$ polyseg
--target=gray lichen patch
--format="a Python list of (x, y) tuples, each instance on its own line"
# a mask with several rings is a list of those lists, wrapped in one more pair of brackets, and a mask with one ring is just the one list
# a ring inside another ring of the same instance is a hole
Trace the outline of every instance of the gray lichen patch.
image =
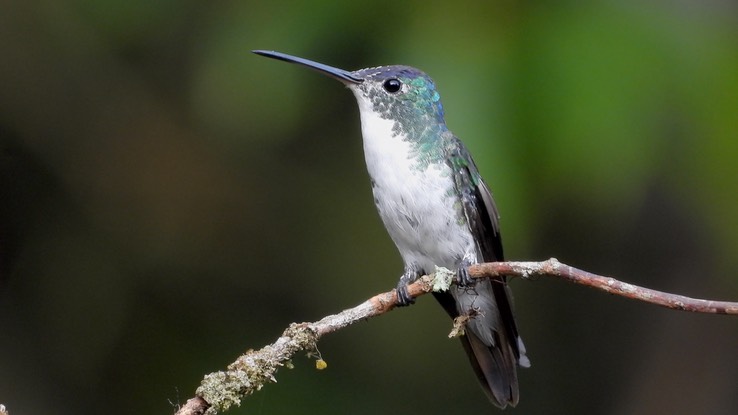
[(212, 406), (205, 413), (212, 415), (227, 410), (233, 406), (239, 406), (242, 399), (259, 390), (266, 384), (276, 382), (275, 374), (279, 367), (291, 364), (290, 360), (296, 352), (307, 350), (314, 350), (317, 339), (315, 332), (306, 324), (292, 324), (274, 344), (265, 347), (257, 351), (250, 350), (228, 366), (228, 370), (208, 374), (203, 380), (196, 393)]
[(436, 267), (434, 275), (432, 291), (437, 292), (443, 292), (448, 290), (454, 281), (456, 273), (446, 268), (442, 267)]

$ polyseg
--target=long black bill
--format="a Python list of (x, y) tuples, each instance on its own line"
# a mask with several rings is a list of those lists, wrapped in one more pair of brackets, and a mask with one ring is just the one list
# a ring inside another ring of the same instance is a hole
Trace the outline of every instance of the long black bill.
[(280, 60), (305, 66), (328, 75), (341, 81), (358, 84), (363, 82), (364, 80), (353, 75), (351, 72), (333, 67), (309, 60), (297, 57), (274, 51), (254, 50), (252, 52), (259, 55)]

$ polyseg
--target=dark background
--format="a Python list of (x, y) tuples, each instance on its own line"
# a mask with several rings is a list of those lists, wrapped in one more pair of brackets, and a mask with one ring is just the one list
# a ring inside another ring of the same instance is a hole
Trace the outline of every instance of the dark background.
[[(488, 2), (454, 2), (436, 6), (426, 1), (252, 3), (245, 1), (45, 1), (0, 1), (0, 401), (14, 414), (165, 414), (191, 396), (203, 375), (220, 369), (246, 350), (272, 342), (290, 322), (315, 320), (394, 286), (403, 266), (374, 209), (363, 158), (358, 112), (351, 94), (334, 81), (310, 71), (252, 55), (250, 49), (274, 49), (349, 69), (388, 64), (408, 64), (426, 70), (440, 87), (450, 128), (466, 142), (498, 201), (507, 256), (516, 260), (539, 260), (554, 256), (569, 264), (645, 286), (697, 297), (738, 300), (738, 114), (738, 6), (727, 1)], [(521, 372), (521, 401), (514, 414), (735, 414), (738, 409), (738, 318), (691, 314), (663, 309), (560, 282), (513, 280), (519, 323), (533, 366)], [(429, 296), (416, 305), (327, 336), (319, 345), (329, 368), (316, 372), (313, 361), (302, 357), (233, 414), (497, 413), (479, 389), (457, 341), (445, 339), (451, 324)]]

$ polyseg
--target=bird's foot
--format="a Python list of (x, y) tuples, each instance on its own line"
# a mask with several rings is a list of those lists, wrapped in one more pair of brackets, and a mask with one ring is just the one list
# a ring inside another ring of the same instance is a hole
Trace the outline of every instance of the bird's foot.
[(415, 298), (410, 295), (408, 291), (407, 285), (400, 282), (396, 288), (397, 297), (397, 301), (396, 305), (400, 307), (408, 306), (414, 304)]
[(405, 271), (401, 277), (396, 287), (397, 297), (397, 306), (404, 307), (413, 304), (416, 300), (409, 294), (407, 286), (415, 281), (425, 273), (420, 266), (416, 264), (411, 264), (405, 266)]
[(473, 286), (475, 282), (473, 278), (468, 273), (467, 267), (463, 266), (457, 269), (457, 285), (461, 287), (466, 287)]

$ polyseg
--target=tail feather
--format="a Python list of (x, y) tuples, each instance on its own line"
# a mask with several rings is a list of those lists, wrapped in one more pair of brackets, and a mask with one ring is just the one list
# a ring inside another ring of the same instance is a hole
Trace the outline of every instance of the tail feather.
[(484, 392), (492, 403), (503, 409), (508, 405), (515, 407), (519, 399), (519, 392), (517, 374), (514, 360), (504, 354), (500, 348), (486, 346), (473, 332), (468, 331), (460, 338), (470, 362)]
[(477, 283), (475, 290), (478, 294), (471, 294), (461, 289), (452, 293), (434, 293), (434, 296), (452, 318), (459, 316), (461, 312), (466, 313), (472, 308), (478, 309), (481, 314), (466, 324), (466, 332), (460, 339), (479, 382), (491, 402), (501, 408), (518, 405), (519, 397), (517, 366), (528, 367), (530, 363), (525, 353), (525, 348), (518, 334), (513, 315), (506, 285), (496, 282), (490, 283)]

